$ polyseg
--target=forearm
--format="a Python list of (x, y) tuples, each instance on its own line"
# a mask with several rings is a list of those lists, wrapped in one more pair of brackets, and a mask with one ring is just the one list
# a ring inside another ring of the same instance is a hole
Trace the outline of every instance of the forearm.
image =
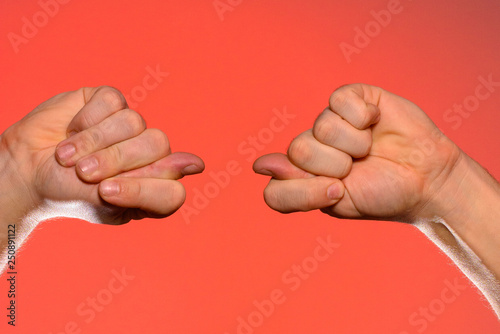
[(432, 206), (435, 214), (422, 217), (416, 221), (415, 225), (452, 259), (464, 273), (482, 292), (488, 300), (500, 318), (500, 184), (473, 160), (465, 156), (457, 165), (452, 176), (430, 205)]
[(35, 226), (24, 220), (27, 214), (35, 204), (30, 191), (26, 186), (19, 174), (19, 168), (13, 163), (11, 154), (0, 135), (0, 236), (0, 274), (4, 270), (8, 260), (9, 240), (10, 240), (11, 249), (18, 249)]

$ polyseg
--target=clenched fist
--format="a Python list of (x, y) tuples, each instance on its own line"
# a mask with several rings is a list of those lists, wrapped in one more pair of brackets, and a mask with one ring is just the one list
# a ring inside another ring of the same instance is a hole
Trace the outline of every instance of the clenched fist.
[(315, 121), (313, 128), (301, 134), (292, 141), (287, 154), (272, 154), (259, 158), (254, 165), (255, 171), (273, 177), (265, 191), (265, 201), (274, 209), (285, 212), (319, 209), (336, 217), (388, 219), (410, 222), (417, 216), (428, 214), (429, 202), (447, 183), (452, 172), (459, 162), (462, 154), (459, 148), (442, 134), (421, 109), (411, 102), (377, 87), (359, 84), (341, 87), (332, 94), (329, 108), (325, 109)]
[[(80, 211), (82, 218), (91, 217), (101, 223), (122, 224), (134, 219), (149, 217), (165, 217), (176, 211), (185, 200), (185, 189), (177, 180), (183, 176), (203, 172), (204, 164), (200, 157), (187, 153), (172, 153), (167, 135), (157, 129), (147, 129), (145, 120), (135, 111), (128, 109), (125, 99), (119, 91), (110, 87), (105, 86), (96, 88), (83, 88), (79, 90), (60, 94), (43, 103), (21, 120), (10, 127), (0, 137), (0, 163), (1, 179), (0, 202), (2, 209), (0, 216), (0, 225), (17, 224), (18, 231), (25, 234), (31, 230), (39, 218), (68, 214), (77, 216)], [(7, 238), (2, 232), (8, 229), (2, 227), (0, 243), (4, 246)]]
[(254, 164), (255, 172), (273, 177), (264, 191), (265, 200), (270, 207), (281, 212), (305, 211), (317, 209), (338, 218), (391, 220), (414, 224), (451, 258), (484, 294), (500, 317), (500, 210), (500, 184), (479, 165), (462, 151), (439, 130), (420, 108), (411, 102), (377, 87), (360, 84), (342, 86), (331, 95), (329, 108), (325, 109), (315, 121), (313, 128), (301, 134), (292, 141), (287, 154), (274, 153), (259, 158)]

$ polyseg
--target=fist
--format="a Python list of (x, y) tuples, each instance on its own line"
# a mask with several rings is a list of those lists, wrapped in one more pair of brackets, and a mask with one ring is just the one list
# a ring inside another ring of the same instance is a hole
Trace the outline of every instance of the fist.
[(22, 180), (23, 188), (31, 202), (29, 207), (36, 207), (46, 203), (57, 203), (69, 201), (77, 201), (99, 212), (100, 223), (121, 224), (133, 219), (148, 217), (165, 217), (176, 211), (185, 200), (185, 188), (177, 180), (187, 175), (201, 172), (204, 168), (203, 161), (197, 156), (187, 153), (172, 153), (167, 135), (157, 129), (148, 129), (142, 116), (129, 108), (123, 95), (114, 88), (104, 86), (96, 88), (83, 88), (77, 91), (60, 94), (43, 103), (4, 133), (1, 138), (10, 155), (11, 165), (16, 168)]
[(462, 154), (458, 147), (443, 135), (421, 109), (411, 102), (377, 87), (360, 84), (342, 86), (331, 95), (329, 106), (317, 118), (312, 129), (306, 131), (295, 138), (290, 145), (287, 154), (272, 154), (261, 157), (254, 164), (255, 172), (273, 177), (264, 191), (265, 200), (270, 207), (281, 212), (305, 211), (317, 209), (336, 217), (347, 218), (395, 220), (410, 222), (427, 211), (433, 197), (445, 183)]

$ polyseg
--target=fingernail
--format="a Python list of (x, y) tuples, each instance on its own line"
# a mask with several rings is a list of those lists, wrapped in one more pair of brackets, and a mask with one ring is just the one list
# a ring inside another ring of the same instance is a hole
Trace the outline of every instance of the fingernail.
[(260, 169), (258, 170), (254, 170), (255, 173), (268, 176), (274, 177), (274, 173), (271, 171), (267, 169)]
[(117, 182), (111, 181), (103, 181), (100, 186), (100, 193), (104, 196), (114, 196), (120, 193), (120, 186)]
[(76, 152), (76, 149), (74, 145), (69, 143), (57, 148), (56, 152), (60, 160), (64, 162), (65, 161), (69, 160)]
[(182, 172), (180, 172), (184, 175), (188, 175), (195, 174), (202, 172), (203, 169), (198, 166), (194, 164), (192, 164), (183, 168)]
[(97, 159), (94, 157), (90, 157), (84, 159), (78, 163), (78, 166), (82, 173), (86, 175), (90, 175), (97, 170), (99, 164), (98, 163)]
[(341, 187), (339, 183), (337, 182), (328, 187), (327, 191), (327, 195), (329, 199), (334, 200), (341, 198), (342, 195), (341, 191)]

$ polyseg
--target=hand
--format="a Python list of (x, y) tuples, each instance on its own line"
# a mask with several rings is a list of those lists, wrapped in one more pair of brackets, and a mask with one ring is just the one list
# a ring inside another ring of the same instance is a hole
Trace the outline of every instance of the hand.
[(331, 95), (329, 107), (322, 112), (315, 122), (313, 128), (301, 134), (293, 140), (286, 155), (276, 153), (261, 157), (254, 163), (254, 170), (258, 173), (273, 177), (264, 192), (266, 202), (272, 208), (281, 212), (304, 211), (317, 209), (336, 217), (348, 218), (393, 220), (412, 222), (418, 217), (434, 215), (433, 200), (446, 185), (452, 172), (464, 155), (457, 146), (442, 134), (421, 109), (411, 102), (377, 87), (360, 84), (342, 86)]
[(2, 170), (7, 171), (2, 178), (10, 189), (1, 193), (2, 208), (10, 207), (12, 212), (2, 218), (14, 222), (46, 202), (55, 203), (62, 201), (79, 201), (99, 212), (100, 223), (123, 224), (132, 219), (140, 219), (146, 217), (165, 217), (176, 211), (184, 203), (185, 191), (181, 183), (175, 180), (187, 175), (201, 172), (204, 168), (203, 161), (197, 156), (187, 153), (171, 153), (168, 137), (158, 129), (146, 129), (146, 123), (138, 113), (129, 109), (122, 94), (114, 88), (104, 86), (96, 88), (83, 88), (77, 91), (60, 94), (43, 103), (21, 120), (5, 131), (0, 138), (0, 159), (3, 163)]
[(283, 212), (304, 211), (318, 209), (335, 217), (348, 218), (391, 220), (412, 223), (451, 258), (454, 262), (484, 295), (496, 313), (500, 318), (500, 259), (498, 255), (500, 248), (500, 213), (498, 209), (500, 201), (500, 184), (479, 165), (442, 134), (421, 109), (409, 101), (376, 87), (360, 84), (343, 86), (332, 94), (329, 107), (316, 120), (313, 129), (303, 133), (293, 140), (286, 155), (276, 153), (261, 157), (254, 164), (254, 169), (257, 173), (273, 176), (264, 193), (265, 200), (271, 208)]

